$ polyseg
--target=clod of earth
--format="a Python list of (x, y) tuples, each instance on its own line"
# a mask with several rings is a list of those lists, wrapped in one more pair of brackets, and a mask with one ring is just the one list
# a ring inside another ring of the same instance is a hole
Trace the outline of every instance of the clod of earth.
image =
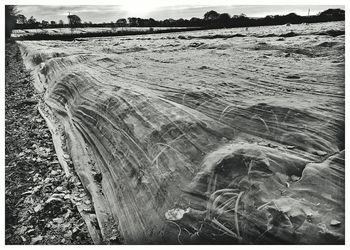
[[(55, 155), (50, 133), (43, 119), (37, 110), (42, 95), (37, 93), (32, 85), (32, 80), (29, 73), (25, 71), (19, 48), (15, 42), (6, 43), (6, 49), (5, 106), (6, 145), (5, 164), (6, 183), (5, 196), (6, 227), (5, 240), (6, 244), (59, 244), (69, 228), (74, 224), (76, 229), (71, 238), (65, 239), (65, 244), (91, 244), (92, 240), (87, 231), (87, 227), (77, 209), (69, 199), (52, 206), (51, 201), (48, 205), (44, 202), (57, 192), (56, 187), (65, 185), (66, 180), (63, 175)], [(74, 195), (76, 194), (76, 190), (72, 188), (61, 191)]]

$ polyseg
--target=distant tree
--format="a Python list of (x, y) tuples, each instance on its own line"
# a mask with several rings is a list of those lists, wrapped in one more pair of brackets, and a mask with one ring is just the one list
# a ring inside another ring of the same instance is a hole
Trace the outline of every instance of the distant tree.
[(167, 19), (166, 18), (163, 22), (164, 26), (166, 27), (170, 27), (174, 26), (175, 20), (171, 18)]
[(62, 26), (64, 25), (64, 21), (63, 20), (59, 20), (59, 25)]
[(181, 18), (177, 20), (176, 19), (174, 26), (182, 27), (187, 26), (187, 22), (189, 21), (182, 18)]
[(319, 15), (323, 16), (321, 15), (344, 15), (345, 13), (345, 11), (341, 9), (328, 9), (324, 11), (319, 14)]
[(345, 11), (341, 9), (328, 9), (324, 11), (319, 13), (318, 15), (322, 17), (345, 17)]
[(154, 19), (153, 18), (149, 18), (148, 21), (150, 27), (157, 26), (158, 22)]
[(12, 31), (15, 26), (17, 18), (17, 16), (19, 13), (16, 6), (14, 5), (5, 5), (5, 39), (9, 39), (11, 35)]
[(230, 16), (228, 13), (223, 13), (219, 15), (217, 19), (220, 26), (223, 27), (228, 27), (230, 24), (231, 17)]
[(57, 25), (56, 24), (56, 22), (54, 21), (50, 21), (50, 25), (53, 26)]
[(68, 17), (68, 19), (70, 27), (76, 27), (80, 25), (82, 21), (80, 17), (76, 15), (70, 15), (70, 14), (66, 17)]
[(231, 18), (229, 14), (227, 13), (221, 13), (220, 15), (219, 13), (218, 19), (223, 20), (229, 20)]
[(128, 18), (129, 26), (132, 27), (137, 27), (138, 25), (137, 20), (138, 19), (134, 17), (130, 17)]
[(290, 13), (285, 16), (284, 17), (288, 23), (299, 23), (301, 19), (301, 16), (298, 15), (294, 13)]
[(17, 24), (26, 24), (27, 23), (27, 19), (24, 15), (20, 14), (18, 14), (17, 17)]
[(28, 19), (27, 23), (30, 25), (34, 25), (36, 23), (36, 19), (32, 16)]
[(42, 20), (41, 25), (42, 23), (42, 27), (47, 27), (49, 23), (48, 21), (44, 20)]
[(203, 26), (202, 25), (202, 19), (194, 17), (192, 17), (189, 22), (190, 24), (190, 26), (195, 27)]
[(219, 13), (215, 12), (217, 11), (212, 10), (207, 12), (204, 14), (204, 20), (214, 20), (218, 18), (219, 17)]
[(143, 20), (145, 19), (137, 18), (136, 23), (137, 21), (137, 26), (140, 27), (144, 26), (144, 21)]
[(120, 19), (118, 19), (116, 23), (118, 27), (125, 27), (127, 24), (127, 20), (124, 18)]
[(300, 16), (295, 13), (290, 13), (285, 16), (287, 17), (292, 17), (290, 18), (298, 17)]

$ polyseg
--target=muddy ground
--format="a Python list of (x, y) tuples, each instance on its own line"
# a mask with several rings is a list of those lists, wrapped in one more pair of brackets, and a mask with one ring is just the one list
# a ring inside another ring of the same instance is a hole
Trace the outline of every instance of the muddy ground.
[(6, 229), (5, 244), (93, 244), (86, 226), (72, 199), (71, 194), (75, 194), (74, 199), (79, 200), (78, 192), (83, 198), (86, 194), (83, 187), (78, 179), (73, 176), (66, 178), (57, 159), (49, 130), (44, 120), (40, 115), (37, 108), (41, 95), (35, 91), (30, 74), (25, 70), (20, 52), (15, 42), (8, 42), (6, 46), (6, 75), (5, 96), (6, 100), (5, 121), (6, 134), (5, 155), (5, 181)]

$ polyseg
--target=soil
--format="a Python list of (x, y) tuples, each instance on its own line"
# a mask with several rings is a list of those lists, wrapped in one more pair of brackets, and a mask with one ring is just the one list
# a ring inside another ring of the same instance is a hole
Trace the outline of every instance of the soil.
[(67, 178), (61, 168), (56, 155), (50, 132), (44, 120), (40, 115), (37, 108), (42, 95), (37, 93), (32, 84), (31, 74), (25, 70), (19, 48), (15, 42), (7, 42), (5, 56), (6, 64), (5, 99), (5, 119), (6, 138), (5, 147), (5, 205), (6, 223), (5, 244), (93, 244), (85, 223), (71, 198), (71, 192), (79, 192), (83, 197), (86, 193), (79, 180), (73, 176)]

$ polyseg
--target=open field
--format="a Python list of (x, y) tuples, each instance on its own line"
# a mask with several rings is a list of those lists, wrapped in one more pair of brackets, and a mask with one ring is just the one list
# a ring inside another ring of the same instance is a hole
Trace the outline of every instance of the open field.
[(192, 27), (139, 27), (122, 27), (124, 28), (117, 27), (114, 29), (106, 27), (95, 27), (91, 28), (87, 27), (88, 28), (60, 28), (52, 29), (54, 28), (44, 29), (17, 29), (13, 31), (12, 36), (14, 39), (21, 40), (66, 40), (70, 41), (76, 38), (93, 37), (125, 36), (126, 35), (138, 35), (160, 33), (170, 33), (180, 31), (189, 31), (198, 30), (204, 28)]
[(68, 176), (71, 170), (66, 162), (71, 160), (81, 181), (91, 196), (103, 241), (109, 243), (121, 235), (120, 241), (129, 244), (163, 243), (174, 244), (232, 243), (251, 244), (275, 243), (300, 244), (344, 244), (344, 102), (345, 98), (344, 73), (344, 21), (319, 24), (226, 29), (124, 37), (77, 39), (71, 42), (55, 41), (18, 41), (26, 67), (31, 70), (36, 89), (44, 95), (38, 108), (51, 130), (58, 159)]
[[(88, 27), (86, 28), (73, 28), (75, 29), (67, 28), (60, 28), (38, 29), (15, 29), (12, 34), (12, 37), (19, 37), (23, 35), (30, 34), (40, 33), (49, 34), (60, 34), (81, 33), (95, 33), (108, 32), (112, 31), (112, 28), (106, 27)], [(118, 27), (113, 31), (121, 31), (125, 30), (136, 31), (141, 31), (148, 30), (151, 28), (147, 27)], [(152, 29), (156, 30), (177, 29), (181, 29), (184, 27), (155, 27)]]

